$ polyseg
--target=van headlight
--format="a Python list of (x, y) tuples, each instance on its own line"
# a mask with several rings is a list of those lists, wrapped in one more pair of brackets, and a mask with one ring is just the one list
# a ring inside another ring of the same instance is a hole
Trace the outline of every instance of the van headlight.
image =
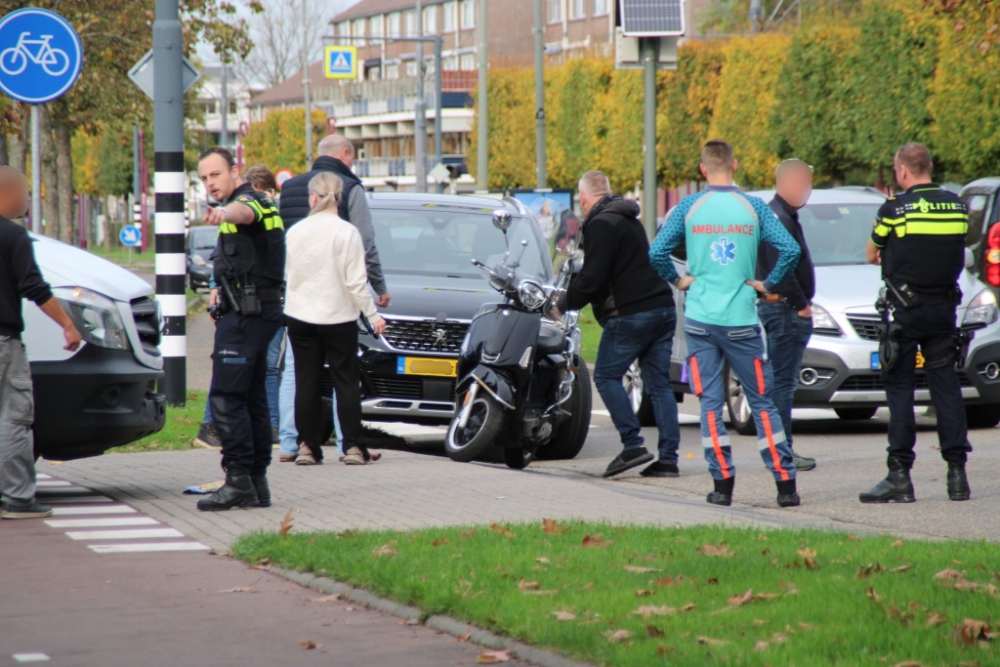
[(55, 288), (52, 292), (72, 320), (85, 342), (108, 349), (123, 350), (129, 349), (127, 334), (120, 314), (114, 301), (100, 294), (81, 287)]
[(822, 335), (841, 336), (842, 330), (828, 311), (820, 306), (815, 304), (811, 305), (813, 324), (813, 333)]
[(990, 289), (984, 289), (971, 301), (964, 316), (962, 324), (966, 325), (979, 323), (990, 324), (998, 320), (998, 308), (996, 296)]
[(544, 305), (548, 297), (543, 287), (538, 283), (529, 279), (523, 279), (518, 286), (518, 295), (521, 302), (528, 310), (538, 310)]

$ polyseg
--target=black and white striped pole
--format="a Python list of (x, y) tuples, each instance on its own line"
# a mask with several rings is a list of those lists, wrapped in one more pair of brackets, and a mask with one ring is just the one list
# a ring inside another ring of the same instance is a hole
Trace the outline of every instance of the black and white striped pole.
[(182, 39), (178, 0), (156, 0), (156, 14), (153, 26), (154, 106), (154, 124), (155, 254), (156, 292), (164, 322), (160, 348), (164, 361), (165, 378), (162, 389), (170, 405), (184, 405), (186, 398), (186, 306), (185, 283), (186, 278), (185, 237), (185, 192), (183, 138), (183, 105), (184, 101)]

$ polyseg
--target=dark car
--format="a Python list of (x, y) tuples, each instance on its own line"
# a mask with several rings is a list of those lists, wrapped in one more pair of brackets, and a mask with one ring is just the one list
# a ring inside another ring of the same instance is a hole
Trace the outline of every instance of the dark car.
[(964, 186), (959, 194), (969, 207), (969, 228), (966, 240), (966, 246), (971, 252), (972, 265), (968, 269), (978, 278), (996, 290), (1000, 287), (1000, 177), (991, 177), (976, 180)]
[(200, 288), (209, 288), (209, 283), (213, 268), (211, 256), (215, 248), (218, 236), (218, 228), (214, 226), (198, 226), (189, 228), (186, 245), (188, 280), (188, 285), (193, 292)]
[[(488, 284), (481, 271), (471, 264), (473, 257), (493, 266), (507, 250), (504, 234), (493, 226), (492, 213), (499, 209), (508, 211), (513, 219), (506, 235), (513, 253), (519, 252), (522, 241), (528, 242), (518, 270), (525, 275), (532, 275), (545, 285), (553, 283), (553, 269), (546, 241), (535, 217), (517, 200), (466, 196), (376, 193), (369, 198), (380, 259), (392, 302), (382, 313), (388, 323), (384, 336), (376, 338), (363, 331), (359, 335), (362, 376), (362, 403), (365, 420), (434, 424), (447, 424), (453, 416), (457, 358), (471, 321), (484, 304), (499, 302), (501, 298)], [(327, 373), (324, 385), (324, 396), (332, 397), (332, 383)]]

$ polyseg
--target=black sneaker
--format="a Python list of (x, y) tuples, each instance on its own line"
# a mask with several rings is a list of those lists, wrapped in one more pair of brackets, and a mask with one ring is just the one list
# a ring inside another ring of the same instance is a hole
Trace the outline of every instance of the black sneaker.
[(604, 478), (612, 477), (621, 473), (649, 462), (653, 460), (654, 456), (647, 451), (644, 447), (625, 450), (609, 464), (606, 470), (603, 474)]
[(207, 422), (201, 424), (199, 431), (194, 440), (194, 444), (198, 446), (210, 449), (221, 449), (222, 444), (215, 426), (213, 422)]
[(41, 505), (34, 500), (26, 504), (18, 504), (11, 502), (3, 501), (0, 513), (0, 518), (13, 520), (43, 518), (51, 516), (53, 512), (52, 508), (47, 506)]
[(660, 460), (657, 460), (642, 471), (640, 475), (644, 477), (667, 478), (672, 478), (679, 477), (679, 470), (677, 464), (666, 463)]

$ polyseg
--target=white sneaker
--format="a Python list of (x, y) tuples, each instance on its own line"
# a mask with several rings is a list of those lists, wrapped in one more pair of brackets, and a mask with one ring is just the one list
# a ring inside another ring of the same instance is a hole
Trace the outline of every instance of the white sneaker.
[(367, 462), (361, 450), (357, 447), (352, 447), (348, 449), (343, 461), (345, 465), (365, 465)]

